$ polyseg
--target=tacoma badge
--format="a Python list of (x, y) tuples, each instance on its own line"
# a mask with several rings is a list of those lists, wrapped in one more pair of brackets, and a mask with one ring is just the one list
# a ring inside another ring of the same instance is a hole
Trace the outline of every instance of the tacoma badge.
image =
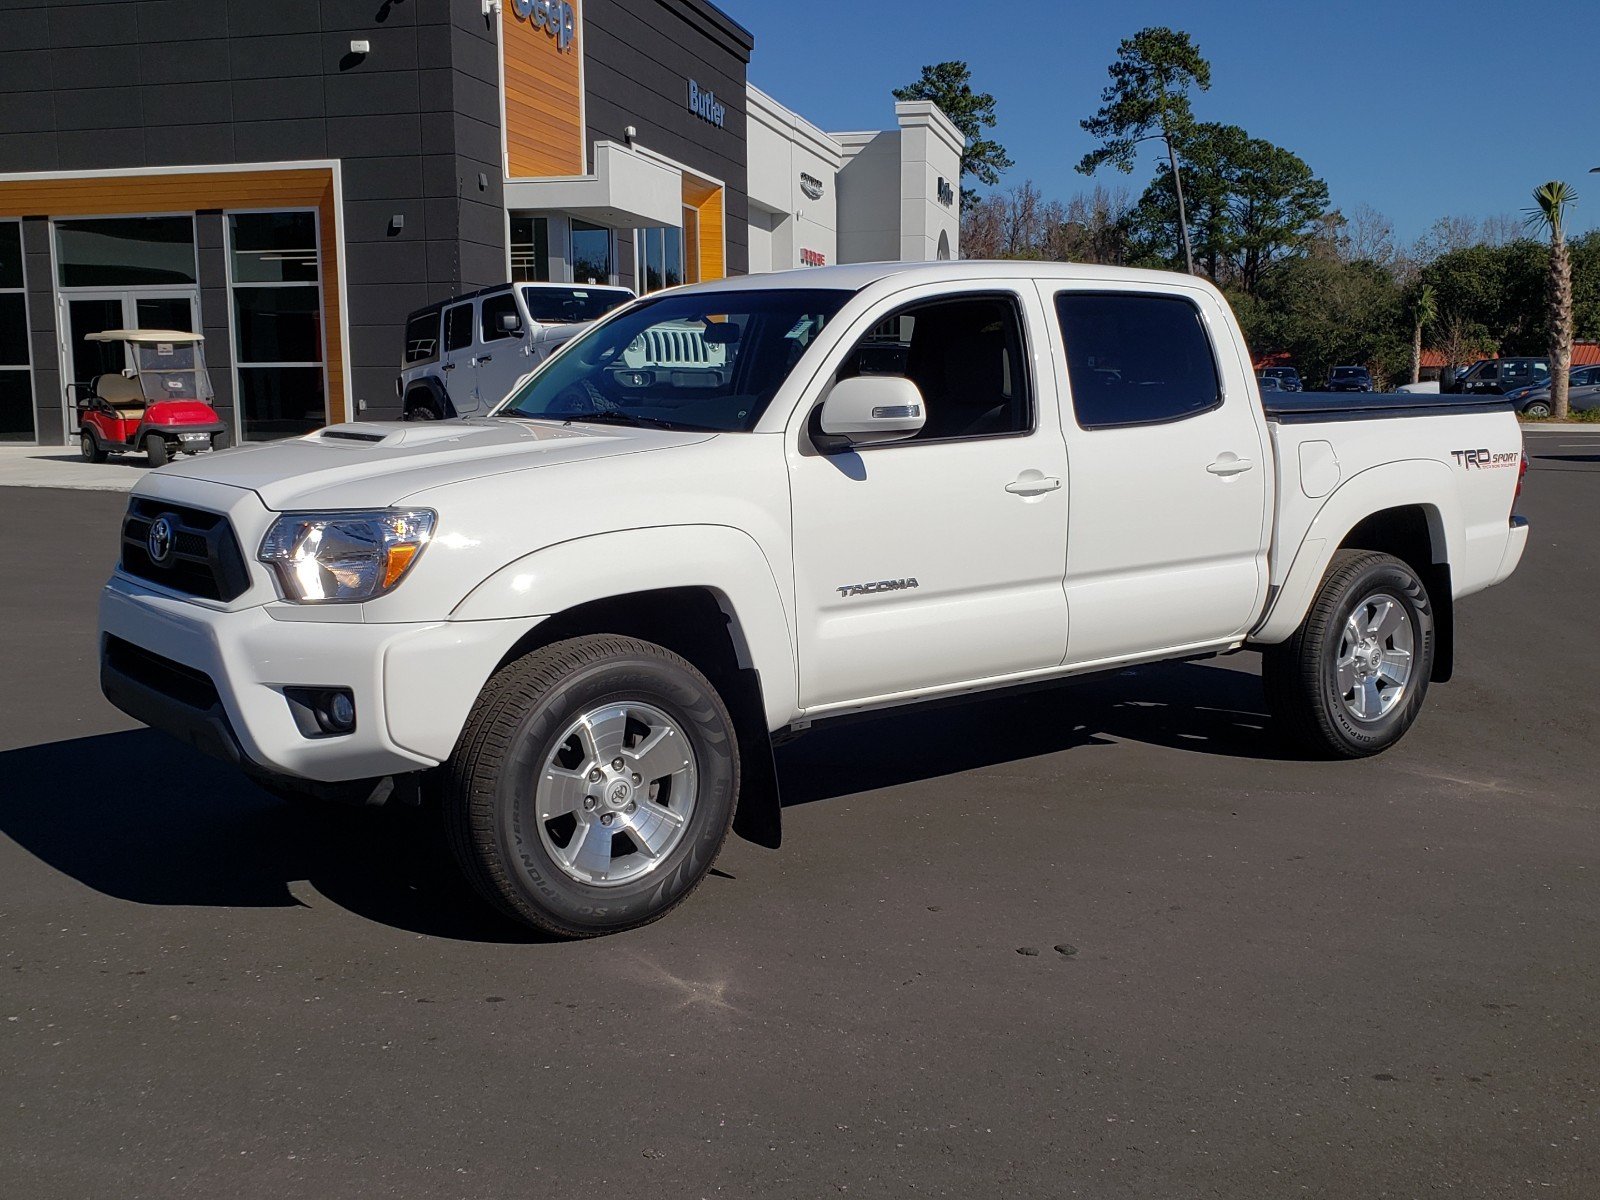
[(917, 578), (909, 577), (896, 580), (888, 580), (840, 586), (836, 589), (842, 597), (848, 597), (866, 594), (918, 588)]

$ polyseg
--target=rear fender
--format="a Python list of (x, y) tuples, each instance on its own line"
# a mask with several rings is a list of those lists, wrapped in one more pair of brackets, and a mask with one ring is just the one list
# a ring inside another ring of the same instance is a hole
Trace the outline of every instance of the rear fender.
[(1451, 563), (1459, 552), (1457, 532), (1464, 528), (1455, 481), (1448, 466), (1436, 460), (1409, 460), (1382, 464), (1352, 476), (1329, 496), (1304, 534), (1289, 571), (1270, 608), (1249, 638), (1253, 644), (1274, 644), (1288, 639), (1303, 621), (1336, 551), (1354, 528), (1372, 514), (1397, 507), (1422, 506), (1428, 517), (1434, 562)]
[(693, 525), (637, 529), (594, 535), (554, 545), (520, 558), (481, 582), (457, 606), (450, 619), (464, 621), (551, 616), (587, 603), (669, 588), (705, 588), (713, 593), (731, 622), (741, 667), (757, 671), (768, 731), (789, 724), (798, 714), (797, 671), (789, 617), (778, 584), (762, 550), (748, 534), (727, 526)]

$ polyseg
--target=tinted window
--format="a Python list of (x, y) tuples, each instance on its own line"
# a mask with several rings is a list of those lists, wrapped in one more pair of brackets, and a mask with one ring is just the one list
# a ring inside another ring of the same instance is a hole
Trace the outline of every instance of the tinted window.
[(1211, 409), (1220, 403), (1220, 388), (1210, 344), (1196, 307), (1182, 298), (1150, 295), (1062, 292), (1056, 296), (1056, 308), (1065, 347), (1074, 409), (1079, 425), (1085, 428), (1148, 424), (1178, 420)]
[[(507, 292), (483, 298), (480, 307), (480, 340), (486, 343), (492, 341), (516, 336), (521, 323), (513, 293)], [(512, 329), (506, 330), (502, 318), (508, 315), (515, 318)]]
[(406, 328), (404, 361), (408, 364), (430, 360), (437, 357), (439, 350), (440, 312), (435, 310), (409, 318)]
[(472, 342), (472, 305), (468, 303), (452, 307), (445, 311), (445, 351), (453, 351), (470, 346)]
[(1032, 408), (1025, 368), (1019, 315), (1014, 300), (1003, 296), (973, 296), (938, 300), (907, 307), (882, 322), (857, 344), (839, 371), (838, 378), (869, 374), (901, 374), (916, 384), (926, 403), (926, 426), (909, 442), (1025, 433), (1032, 428)]
[(841, 290), (782, 289), (663, 293), (660, 299), (645, 301), (582, 333), (564, 352), (537, 371), (496, 413), (503, 416), (694, 429), (740, 431), (751, 429), (803, 354), (852, 293)]

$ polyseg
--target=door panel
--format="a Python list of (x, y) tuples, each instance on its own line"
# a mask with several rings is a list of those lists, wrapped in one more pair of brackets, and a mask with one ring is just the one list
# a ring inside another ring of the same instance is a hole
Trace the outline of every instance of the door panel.
[[(1067, 659), (1073, 666), (1148, 654), (1164, 649), (1225, 641), (1244, 632), (1263, 589), (1271, 454), (1252, 406), (1256, 399), (1249, 379), (1224, 361), (1220, 369), (1210, 329), (1226, 329), (1226, 315), (1205, 294), (1110, 292), (1058, 292), (1053, 303), (1064, 348), (1072, 521), (1065, 585), (1071, 625)], [(1237, 357), (1231, 342), (1220, 349)]]
[[(999, 303), (1012, 314), (1010, 336), (1002, 343), (995, 318), (996, 291), (978, 297), (954, 295), (898, 313), (916, 313), (910, 334), (901, 316), (885, 313), (868, 323), (873, 333), (853, 343), (837, 374), (905, 374), (923, 391), (929, 437), (830, 454), (818, 453), (804, 431), (790, 459), (802, 705), (809, 710), (1058, 667), (1066, 644), (1066, 610), (1061, 586), (1066, 540), (1065, 448), (1058, 426), (1051, 379), (1035, 380), (1020, 319), (1038, 321), (1037, 300), (1008, 294)], [(961, 433), (961, 429), (993, 429), (999, 423), (1024, 433)], [(989, 310), (961, 309), (960, 304), (990, 304)]]
[(451, 401), (459, 413), (469, 413), (477, 409), (476, 394), (475, 304), (470, 301), (446, 307), (443, 316), (443, 341), (440, 368)]

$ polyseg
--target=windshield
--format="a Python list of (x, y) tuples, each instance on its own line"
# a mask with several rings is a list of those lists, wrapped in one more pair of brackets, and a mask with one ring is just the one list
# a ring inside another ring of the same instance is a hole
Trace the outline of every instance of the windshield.
[(801, 355), (852, 294), (846, 290), (787, 290), (672, 293), (637, 305), (581, 335), (507, 400), (496, 415), (563, 420), (598, 421), (703, 430), (748, 431), (753, 427)]
[(213, 394), (199, 343), (131, 343), (141, 389), (148, 403), (179, 399), (211, 400)]
[(1333, 372), (1333, 378), (1354, 378), (1366, 376), (1367, 372), (1365, 368), (1355, 367), (1336, 367)]
[(529, 287), (522, 290), (531, 320), (541, 324), (567, 324), (593, 321), (632, 299), (631, 293), (619, 289)]

